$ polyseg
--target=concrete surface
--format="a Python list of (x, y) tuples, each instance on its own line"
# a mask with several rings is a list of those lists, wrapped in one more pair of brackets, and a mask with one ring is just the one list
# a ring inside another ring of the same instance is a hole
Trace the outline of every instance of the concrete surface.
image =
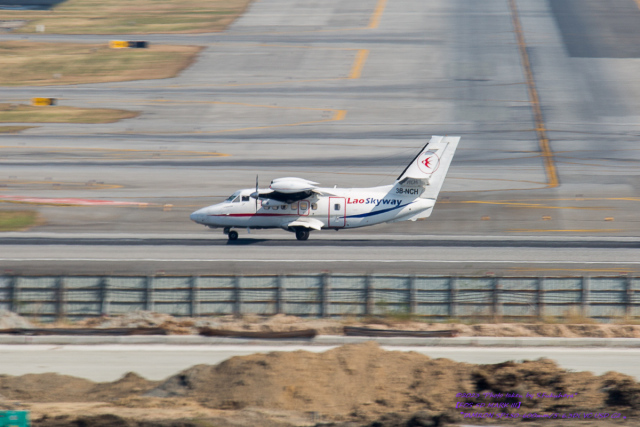
[(61, 345), (82, 346), (93, 345), (97, 346), (108, 345), (202, 346), (270, 346), (274, 347), (295, 345), (307, 347), (322, 347), (376, 341), (382, 346), (395, 347), (476, 347), (516, 348), (523, 347), (604, 348), (640, 348), (640, 339), (630, 338), (556, 338), (534, 337), (465, 337), (443, 338), (385, 337), (356, 337), (320, 335), (312, 339), (251, 339), (182, 335), (152, 336), (23, 336), (0, 335), (0, 345)]
[[(0, 344), (0, 374), (19, 375), (29, 373), (53, 372), (87, 378), (96, 381), (114, 381), (131, 370), (151, 380), (160, 380), (197, 364), (217, 364), (231, 357), (273, 351), (299, 351), (322, 352), (333, 348), (337, 344), (317, 345), (312, 346), (297, 344), (282, 345), (264, 344), (240, 345), (121, 345), (117, 344), (103, 345), (64, 345), (40, 344), (24, 346)], [(599, 375), (612, 369), (640, 379), (640, 368), (636, 362), (640, 354), (640, 349), (601, 349), (513, 347), (461, 347), (389, 346), (383, 345), (383, 349), (397, 351), (415, 351), (433, 358), (447, 358), (461, 362), (485, 364), (498, 363), (510, 360), (533, 360), (542, 357), (551, 358), (564, 368), (581, 371), (586, 370)]]

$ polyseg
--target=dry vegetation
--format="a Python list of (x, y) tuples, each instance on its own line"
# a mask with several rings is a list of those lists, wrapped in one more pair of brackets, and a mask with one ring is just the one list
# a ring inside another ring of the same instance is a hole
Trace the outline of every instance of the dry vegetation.
[(0, 126), (0, 134), (3, 133), (18, 133), (24, 130), (25, 130), (33, 128), (33, 126)]
[(30, 21), (15, 32), (34, 33), (37, 25), (44, 25), (46, 33), (77, 34), (124, 34), (209, 32), (222, 31), (244, 11), (251, 0), (137, 0), (133, 2), (129, 0), (111, 0), (107, 2), (95, 0), (69, 0), (60, 4), (51, 11), (3, 11), (4, 20), (25, 20)]
[(96, 44), (46, 43), (19, 41), (0, 42), (0, 55), (2, 62), (0, 69), (0, 86), (17, 86), (26, 85), (35, 86), (111, 82), (147, 79), (159, 79), (173, 77), (191, 64), (202, 48), (194, 46), (151, 45), (148, 49), (111, 49), (105, 44), (100, 45)]
[(15, 231), (24, 230), (38, 224), (39, 221), (38, 212), (26, 210), (24, 211), (0, 211), (0, 232)]
[(36, 107), (27, 105), (5, 104), (0, 104), (0, 123), (80, 123), (112, 123), (124, 119), (135, 117), (140, 113), (130, 111), (113, 109), (104, 109), (98, 108), (94, 109), (56, 106)]

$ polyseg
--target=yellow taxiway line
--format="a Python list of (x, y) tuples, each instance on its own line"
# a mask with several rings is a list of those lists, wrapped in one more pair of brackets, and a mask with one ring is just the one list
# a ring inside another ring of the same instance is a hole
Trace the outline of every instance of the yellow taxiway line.
[(378, 28), (382, 15), (386, 6), (387, 0), (379, 0), (375, 8), (370, 20), (369, 25), (365, 28), (370, 29), (374, 29)]
[(538, 94), (525, 41), (516, 3), (516, 0), (509, 0), (509, 4), (511, 8), (514, 31), (516, 35), (529, 94), (530, 103), (533, 110), (540, 150), (542, 155), (546, 172), (548, 189), (558, 187), (559, 183), (558, 176), (553, 155), (547, 133), (542, 113)]
[(350, 73), (348, 79), (357, 79), (361, 77), (361, 73), (369, 53), (369, 49), (359, 49)]

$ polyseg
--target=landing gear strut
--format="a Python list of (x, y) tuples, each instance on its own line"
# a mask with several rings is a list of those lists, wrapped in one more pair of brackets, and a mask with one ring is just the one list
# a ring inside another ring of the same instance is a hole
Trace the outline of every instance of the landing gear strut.
[(228, 235), (229, 242), (230, 241), (234, 241), (238, 239), (238, 234), (236, 231), (232, 231), (231, 228), (232, 227), (226, 227), (223, 229), (223, 233), (227, 235)]
[(310, 233), (308, 229), (302, 228), (298, 228), (295, 233), (296, 235), (297, 240), (304, 241), (308, 239)]

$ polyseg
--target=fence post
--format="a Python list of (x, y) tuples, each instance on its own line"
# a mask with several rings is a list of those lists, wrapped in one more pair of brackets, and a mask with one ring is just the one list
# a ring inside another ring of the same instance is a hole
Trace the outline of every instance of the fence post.
[(417, 292), (416, 287), (416, 278), (413, 274), (409, 279), (409, 314), (414, 315), (416, 314), (416, 309), (417, 305), (416, 296)]
[(539, 277), (537, 283), (536, 302), (537, 310), (537, 316), (539, 320), (542, 320), (544, 313), (544, 279), (541, 277)]
[(632, 277), (628, 274), (625, 285), (626, 290), (625, 301), (625, 316), (628, 320), (632, 316), (633, 300), (633, 286)]
[(234, 277), (234, 303), (233, 312), (234, 316), (238, 317), (242, 314), (241, 311), (241, 296), (240, 277), (241, 276), (237, 275), (235, 276)]
[(284, 282), (283, 277), (279, 274), (276, 278), (276, 314), (282, 314), (284, 311), (284, 299), (283, 301), (284, 293), (284, 288), (283, 290)]
[(190, 280), (190, 317), (198, 317), (200, 312), (199, 305), (199, 297), (198, 293), (199, 283), (198, 276), (192, 276)]
[(57, 320), (62, 320), (65, 316), (65, 281), (62, 276), (57, 279), (56, 283), (55, 296), (55, 314)]
[(493, 313), (494, 321), (497, 321), (502, 318), (503, 313), (502, 310), (502, 304), (500, 300), (501, 288), (500, 280), (499, 276), (494, 278), (494, 283), (492, 295), (492, 299)]
[(109, 302), (109, 278), (105, 276), (101, 280), (99, 285), (100, 291), (99, 289), (100, 301), (100, 314), (104, 316), (108, 316), (110, 311)]
[(450, 289), (449, 304), (449, 318), (454, 319), (457, 315), (457, 276), (451, 276), (449, 282)]
[(153, 277), (151, 276), (147, 276), (145, 290), (145, 297), (144, 306), (146, 311), (153, 311), (154, 307), (153, 300)]
[(583, 276), (582, 281), (581, 311), (583, 317), (588, 318), (590, 317), (590, 276)]
[(321, 317), (329, 317), (330, 298), (330, 289), (331, 285), (330, 281), (330, 277), (328, 273), (324, 273), (322, 276), (322, 290), (321, 313)]
[(365, 316), (374, 316), (374, 288), (373, 290), (371, 275), (367, 274), (365, 277)]
[(9, 281), (9, 309), (11, 312), (18, 313), (19, 306), (18, 295), (18, 276), (10, 276)]

